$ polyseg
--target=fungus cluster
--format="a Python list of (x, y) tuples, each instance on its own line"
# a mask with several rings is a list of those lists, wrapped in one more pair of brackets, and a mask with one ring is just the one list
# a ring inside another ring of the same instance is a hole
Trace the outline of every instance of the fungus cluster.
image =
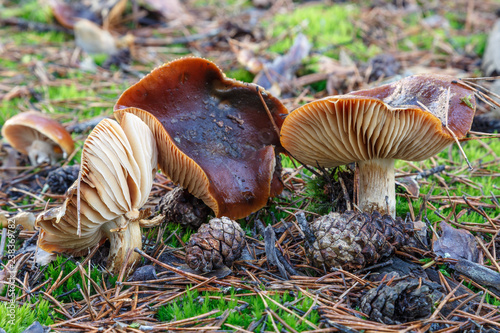
[[(87, 138), (82, 154), (82, 166), (79, 180), (73, 184), (63, 205), (42, 213), (37, 219), (37, 225), (41, 226), (40, 246), (47, 251), (83, 254), (107, 237), (111, 240), (110, 267), (116, 270), (123, 263), (128, 249), (141, 246), (140, 209), (148, 198), (157, 166), (170, 178), (210, 207), (217, 217), (242, 218), (262, 208), (269, 198), (280, 193), (283, 188), (280, 175), (279, 153), (286, 151), (302, 162), (315, 166), (330, 167), (356, 162), (359, 167), (359, 208), (368, 214), (375, 211), (395, 216), (394, 159), (418, 161), (434, 155), (456, 140), (464, 137), (470, 128), (475, 109), (473, 92), (457, 83), (451, 77), (436, 75), (418, 75), (381, 87), (325, 98), (302, 106), (289, 115), (281, 102), (257, 86), (226, 78), (216, 65), (204, 59), (191, 57), (177, 60), (157, 68), (122, 94), (114, 108), (114, 114), (120, 124), (108, 119), (102, 121)], [(4, 132), (16, 131), (4, 128)]]
[[(110, 268), (116, 270), (123, 263), (128, 249), (141, 246), (140, 215), (138, 210), (146, 201), (151, 190), (153, 176), (157, 165), (174, 181), (202, 200), (219, 216), (241, 218), (265, 206), (269, 197), (279, 194), (283, 187), (280, 176), (279, 153), (283, 151), (279, 139), (279, 129), (288, 111), (279, 101), (255, 85), (227, 79), (215, 64), (200, 58), (184, 58), (161, 66), (122, 94), (115, 107), (115, 115), (120, 124), (108, 119), (102, 120), (86, 139), (82, 154), (82, 164), (79, 180), (73, 184), (63, 205), (45, 212), (38, 216), (36, 225), (41, 226), (40, 246), (50, 252), (66, 252), (83, 255), (92, 247), (107, 238), (111, 240)], [(134, 253), (129, 261), (137, 259)]]

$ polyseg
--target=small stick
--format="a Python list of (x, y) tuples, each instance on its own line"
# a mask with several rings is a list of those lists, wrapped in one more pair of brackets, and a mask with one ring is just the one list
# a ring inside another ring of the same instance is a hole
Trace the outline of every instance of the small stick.
[(350, 211), (352, 210), (351, 202), (348, 194), (347, 189), (344, 182), (340, 174), (338, 178), (343, 191), (344, 199), (346, 200), (347, 210)]
[(498, 273), (499, 271), (500, 273), (500, 267), (499, 265), (488, 250), (481, 239), (477, 236), (475, 236), (475, 238), (477, 242), (478, 243), (485, 254), (495, 267)]
[[(446, 110), (445, 115), (446, 115), (444, 127), (446, 128), (453, 138), (457, 144), (468, 165), (469, 168), (472, 172), (473, 168), (468, 159), (460, 144), (459, 143), (458, 139), (455, 134), (448, 126), (448, 110)], [(450, 94), (450, 87), (448, 87), (447, 94), (447, 100), (446, 105), (447, 109), (449, 108)], [(426, 111), (430, 113), (431, 113), (429, 109), (422, 103), (419, 101), (416, 102)]]
[(454, 294), (459, 288), (461, 285), (461, 283), (459, 283), (440, 303), (430, 318), (425, 321), (426, 322), (432, 322), (436, 317), (444, 306), (448, 301)]
[(82, 172), (80, 171), (79, 173), (77, 187), (77, 234), (80, 238), (81, 236), (81, 224), (80, 207), (81, 209), (80, 202), (80, 193)]
[[(483, 92), (473, 87), (474, 83), (470, 82), (467, 83), (463, 81), (452, 81), (452, 83), (457, 83), (470, 89), (473, 91), (475, 96), (482, 100), (486, 99), (498, 107), (500, 107), (500, 103), (494, 100), (486, 94)], [(494, 106), (487, 102), (485, 102), (489, 105), (494, 107)], [(484, 89), (486, 88), (480, 87)]]
[[(55, 290), (56, 289), (64, 283), (72, 276), (78, 271), (78, 267), (76, 267), (60, 281), (56, 284), (56, 283), (51, 287), (51, 291)], [(95, 254), (99, 248), (99, 245), (96, 245), (85, 259), (82, 264), (83, 265), (85, 265)]]
[(77, 263), (77, 265), (81, 272), (88, 280), (92, 285), (94, 288), (111, 308), (114, 310), (116, 310), (116, 308), (106, 296), (104, 292), (100, 287), (85, 271), (80, 263)]
[[(198, 284), (201, 281), (211, 280), (208, 278), (198, 275), (186, 272), (164, 263), (150, 256), (141, 250), (136, 247), (134, 251), (138, 253), (145, 258), (162, 267), (186, 278), (189, 280)], [(231, 286), (231, 284), (229, 283), (216, 280), (216, 283), (222, 285), (227, 286)]]
[(471, 78), (467, 78), (461, 79), (464, 81), (473, 81), (480, 80), (493, 81), (499, 79), (500, 79), (500, 76), (495, 76), (491, 77), (481, 77)]
[[(488, 96), (484, 94), (486, 93), (485, 92), (495, 97), (500, 99), (500, 95), (499, 95), (492, 91), (476, 83), (470, 82), (466, 81), (468, 80), (462, 80), (464, 81), (471, 86), (477, 89), (477, 91), (483, 95)], [(482, 91), (480, 90), (484, 90), (484, 92)], [(499, 106), (498, 103), (497, 106)]]
[(270, 119), (274, 129), (279, 139), (280, 135), (280, 131), (274, 120), (274, 119), (266, 103), (265, 102), (260, 90), (259, 86), (256, 87), (259, 96), (264, 107)]
[(286, 323), (286, 321), (281, 318), (271, 309), (270, 308), (266, 308), (266, 311), (270, 311), (268, 312), (275, 318), (288, 330), (293, 333), (298, 333), (298, 331), (297, 331), (291, 327), (291, 326)]

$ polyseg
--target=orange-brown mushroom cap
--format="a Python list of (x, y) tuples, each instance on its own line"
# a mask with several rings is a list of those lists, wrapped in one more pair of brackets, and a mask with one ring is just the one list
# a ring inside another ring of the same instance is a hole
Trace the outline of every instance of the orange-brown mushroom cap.
[[(448, 130), (444, 130), (444, 124), (448, 126), (458, 138), (463, 138), (470, 130), (476, 107), (475, 103), (475, 99), (473, 91), (466, 87), (457, 83), (457, 79), (451, 76), (436, 74), (422, 74), (408, 77), (393, 83), (370, 89), (352, 92), (348, 95), (365, 96), (379, 99), (393, 108), (413, 108), (428, 111), (441, 121), (443, 134), (449, 134)], [(447, 105), (448, 97), (447, 89), (450, 89), (449, 103)]]
[(72, 153), (74, 149), (74, 142), (68, 131), (57, 121), (39, 112), (34, 111), (30, 111), (18, 114), (7, 120), (2, 128), (2, 136), (16, 149), (24, 154), (28, 154), (27, 150), (35, 140), (40, 140), (53, 142), (68, 155)]
[[(374, 159), (399, 159), (417, 161), (431, 157), (455, 140), (446, 125), (458, 139), (463, 138), (470, 129), (475, 111), (475, 99), (472, 91), (457, 83), (453, 77), (427, 74), (409, 77), (391, 84), (372, 89), (354, 92), (347, 95), (332, 96), (309, 103), (295, 110), (286, 119), (281, 130), (281, 140), (283, 147), (302, 162), (312, 165), (318, 163), (324, 167), (332, 167), (349, 163)], [(448, 87), (450, 92), (448, 101)]]
[(287, 111), (280, 101), (261, 89), (261, 94), (272, 117), (270, 118), (259, 96), (258, 86), (226, 78), (220, 69), (213, 63), (205, 59), (192, 57), (180, 59), (166, 64), (154, 70), (147, 76), (122, 94), (115, 106), (115, 115), (119, 120), (125, 112), (132, 112), (148, 124), (156, 137), (159, 153), (159, 166), (170, 178), (204, 201), (219, 216), (227, 216), (231, 218), (242, 218), (266, 205), (268, 197), (279, 194), (283, 187), (278, 173), (275, 169), (276, 155), (283, 150), (273, 123), (279, 128)]

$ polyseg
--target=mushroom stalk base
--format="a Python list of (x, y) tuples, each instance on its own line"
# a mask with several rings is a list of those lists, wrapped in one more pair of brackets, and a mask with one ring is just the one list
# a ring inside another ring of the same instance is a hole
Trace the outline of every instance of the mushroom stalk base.
[(125, 217), (121, 216), (116, 219), (107, 223), (104, 227), (104, 231), (107, 235), (110, 241), (110, 251), (108, 259), (108, 269), (118, 274), (123, 264), (131, 264), (133, 265), (138, 263), (140, 259), (140, 255), (136, 252), (132, 252), (127, 262), (125, 262), (128, 250), (136, 248), (142, 249), (142, 239), (140, 226), (137, 221), (128, 221)]
[(32, 165), (39, 165), (45, 162), (52, 164), (56, 163), (58, 158), (62, 157), (62, 150), (61, 153), (56, 152), (56, 150), (60, 150), (57, 146), (47, 141), (39, 140), (35, 140), (27, 149), (28, 154), (30, 161)]
[(390, 159), (375, 159), (366, 161), (358, 162), (359, 172), (359, 208), (364, 212), (371, 213), (377, 211), (382, 214), (389, 214), (394, 218), (396, 213), (395, 208), (396, 204), (395, 199), (395, 185), (394, 160)]

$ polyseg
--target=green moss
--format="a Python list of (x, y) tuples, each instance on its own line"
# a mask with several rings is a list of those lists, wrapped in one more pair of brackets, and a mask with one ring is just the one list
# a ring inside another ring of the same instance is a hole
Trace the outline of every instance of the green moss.
[[(474, 196), (489, 195), (490, 192), (494, 193), (498, 193), (498, 186), (494, 186), (497, 181), (493, 174), (500, 172), (499, 165), (491, 164), (481, 168), (487, 173), (492, 174), (480, 177), (469, 175), (467, 170), (456, 176), (443, 174), (440, 175), (444, 180), (449, 188), (448, 192), (450, 196)], [(471, 141), (461, 144), (469, 160), (475, 165), (480, 165), (494, 160), (494, 156), (483, 146), (478, 141)], [(484, 217), (474, 211), (461, 216), (458, 220), (460, 222), (465, 222), (484, 223)], [(409, 212), (409, 205), (406, 199), (402, 197), (397, 197), (397, 215), (403, 217)], [(452, 148), (451, 161), (457, 165), (466, 165), (458, 148), (456, 146)], [(441, 203), (444, 205), (448, 204), (447, 200), (440, 200), (440, 202), (431, 202), (439, 211), (442, 216), (447, 216), (451, 211), (450, 207), (439, 209)], [(494, 139), (492, 140), (483, 140), (495, 153), (500, 152), (500, 140)], [(446, 165), (449, 164), (448, 159), (448, 149), (437, 155), (437, 163)], [(422, 186), (419, 193), (428, 194), (432, 186), (432, 183), (437, 183), (435, 176), (431, 176), (427, 179), (431, 184)], [(448, 195), (444, 188), (436, 185), (431, 195), (436, 196), (446, 196)], [(428, 208), (427, 215), (431, 222), (436, 222), (442, 220), (439, 216)], [(495, 216), (500, 214), (500, 210), (493, 208), (485, 208), (485, 212), (490, 216)], [(421, 198), (412, 202), (413, 210), (417, 213), (423, 201)], [(430, 159), (420, 163), (420, 166), (425, 169), (430, 169), (432, 166)], [(396, 161), (396, 167), (410, 171), (403, 161)], [(460, 179), (467, 179), (474, 183), (475, 187), (460, 182)], [(468, 208), (467, 205), (459, 204), (456, 209), (457, 214), (462, 208)], [(489, 202), (489, 200), (484, 200), (484, 202)]]
[(50, 7), (44, 3), (36, 0), (22, 0), (18, 1), (14, 1), (15, 5), (3, 7), (0, 3), (0, 17), (5, 18), (16, 17), (24, 19), (31, 22), (48, 23), (52, 22), (53, 16)]
[[(76, 272), (63, 284), (53, 291), (52, 296), (56, 297), (59, 295), (65, 294), (66, 295), (57, 299), (64, 302), (78, 301), (84, 299), (78, 288), (79, 285), (82, 289), (84, 285), (88, 285), (87, 277), (83, 282), (80, 272)], [(67, 275), (74, 270), (77, 266), (74, 262), (61, 256), (58, 256), (55, 261), (49, 264), (44, 271), (44, 281), (51, 279), (55, 282), (63, 270), (63, 277)], [(84, 268), (88, 275), (89, 274), (93, 281), (102, 287), (102, 276), (101, 272), (97, 267), (93, 267), (90, 271), (90, 275), (88, 264)], [(116, 281), (117, 277), (109, 277), (107, 280), (107, 286), (113, 286)], [(91, 285), (90, 293), (96, 293), (92, 285)]]
[(225, 73), (227, 77), (245, 82), (249, 82), (249, 83), (253, 82), (254, 76), (253, 74), (242, 68), (237, 68), (239, 69), (235, 69), (227, 71)]
[(16, 45), (34, 45), (51, 44), (55, 44), (60, 45), (66, 41), (68, 37), (64, 34), (59, 32), (51, 31), (42, 32), (26, 31), (28, 32), (17, 33), (10, 35), (9, 38), (14, 41)]
[[(196, 316), (215, 310), (219, 310), (219, 313), (210, 316), (215, 317), (221, 314), (226, 310), (238, 310), (232, 312), (228, 317), (225, 323), (246, 328), (253, 322), (258, 321), (265, 313), (265, 306), (262, 300), (259, 296), (235, 296), (235, 291), (233, 288), (225, 300), (219, 293), (212, 293), (206, 292), (200, 295), (197, 291), (188, 291), (185, 297), (159, 309), (157, 315), (158, 320), (162, 322), (166, 322), (185, 319)], [(272, 299), (281, 304), (299, 299), (294, 306), (299, 311), (307, 312), (313, 303), (312, 299), (305, 297), (300, 293), (297, 295), (292, 295), (288, 293), (271, 295)], [(272, 310), (289, 325), (294, 329), (298, 331), (310, 330), (313, 328), (303, 322), (298, 325), (298, 317), (290, 314), (281, 309), (280, 307), (271, 301), (267, 300), (267, 306)], [(319, 323), (319, 315), (315, 309), (307, 317), (308, 320), (315, 324)], [(267, 319), (266, 327), (273, 327), (270, 318)], [(232, 330), (232, 328), (223, 325), (221, 329)], [(259, 331), (262, 327), (262, 323), (254, 330)], [(284, 328), (281, 324), (277, 323), (279, 329)]]
[(169, 239), (166, 245), (167, 245), (173, 248), (179, 248), (183, 246), (179, 241), (177, 237), (170, 237), (175, 231), (182, 241), (182, 242), (187, 243), (189, 240), (192, 234), (197, 231), (190, 227), (185, 227), (175, 223), (168, 223), (166, 226), (166, 230), (164, 234), (164, 240)]
[(466, 19), (466, 13), (464, 12), (450, 11), (443, 13), (444, 18), (447, 19), (450, 24), (451, 29), (460, 30), (464, 28)]
[(327, 193), (327, 183), (324, 177), (313, 176), (309, 178), (306, 182), (306, 186), (305, 195), (310, 199), (311, 203), (307, 210), (314, 212), (321, 215), (325, 215), (329, 213), (332, 209), (332, 205), (329, 197)]
[(0, 67), (4, 69), (16, 69), (18, 66), (18, 62), (6, 59), (1, 59), (0, 57)]
[(290, 32), (298, 30), (305, 34), (313, 45), (313, 49), (329, 49), (323, 54), (337, 58), (341, 48), (334, 46), (341, 46), (349, 53), (359, 60), (365, 61), (381, 51), (376, 45), (365, 45), (360, 38), (360, 32), (352, 23), (359, 15), (359, 10), (356, 6), (343, 4), (327, 5), (311, 5), (301, 6), (291, 13), (279, 14), (274, 17), (272, 21), (264, 22), (266, 28), (272, 28), (272, 37), (286, 36), (281, 40), (279, 40), (270, 47), (271, 52), (284, 53), (292, 46), (294, 36), (290, 36)]
[(488, 35), (484, 33), (476, 33), (478, 34), (458, 35), (454, 36), (450, 38), (450, 41), (454, 47), (460, 50), (464, 51), (470, 49), (477, 55), (481, 57), (485, 51)]
[(50, 304), (45, 300), (40, 299), (34, 304), (25, 303), (25, 304), (21, 306), (15, 305), (13, 316), (8, 316), (12, 313), (11, 310), (10, 303), (4, 302), (0, 303), (0, 327), (11, 333), (18, 333), (22, 332), (34, 322), (37, 321), (42, 325), (47, 326), (55, 323), (52, 318), (56, 318), (60, 316), (55, 311), (50, 308)]

